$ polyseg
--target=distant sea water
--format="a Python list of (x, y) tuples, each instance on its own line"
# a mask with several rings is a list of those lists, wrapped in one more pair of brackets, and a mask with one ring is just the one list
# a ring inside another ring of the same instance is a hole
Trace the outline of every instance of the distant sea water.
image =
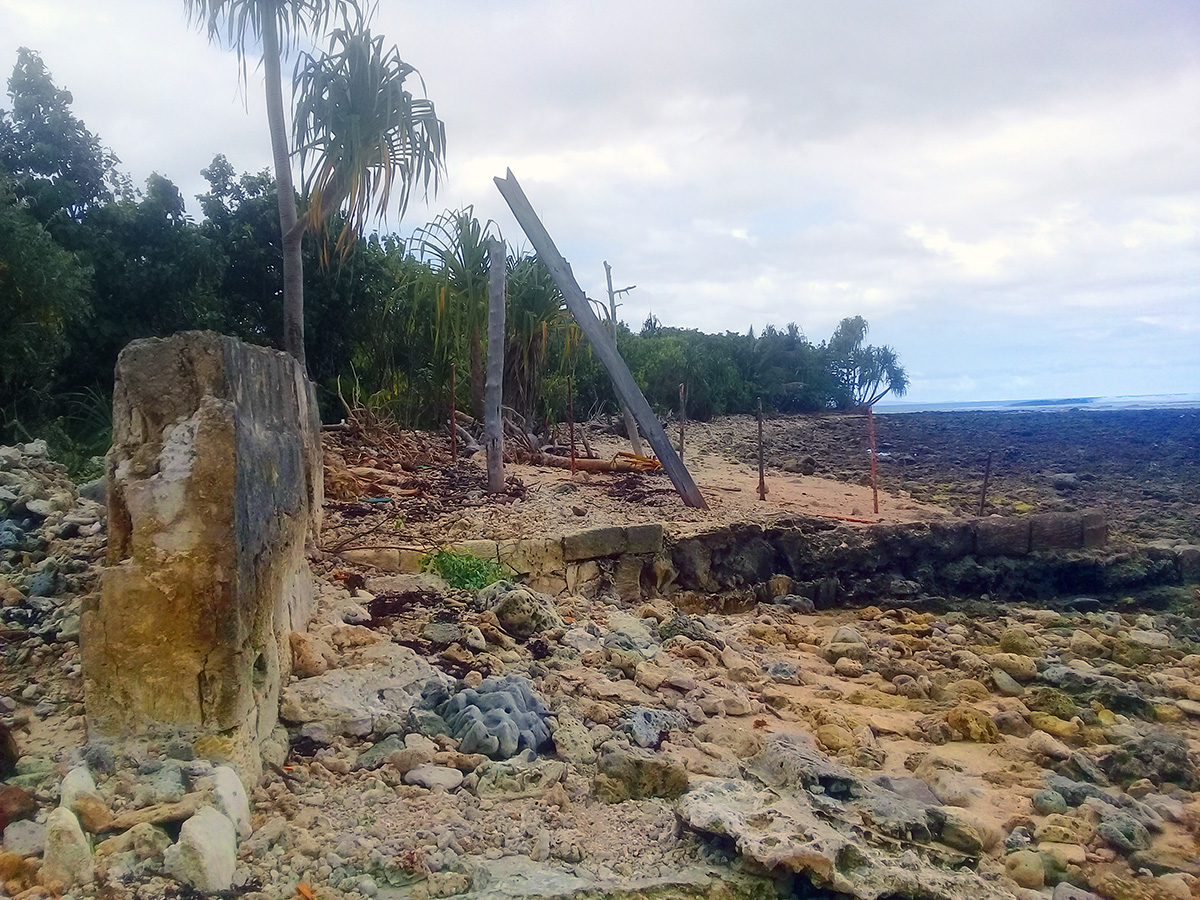
[(912, 402), (881, 402), (876, 405), (876, 411), (882, 413), (980, 411), (1046, 411), (1069, 410), (1091, 411), (1171, 409), (1200, 409), (1200, 393), (1179, 393), (1129, 396), (1060, 398), (1052, 399), (1015, 400), (928, 403)]

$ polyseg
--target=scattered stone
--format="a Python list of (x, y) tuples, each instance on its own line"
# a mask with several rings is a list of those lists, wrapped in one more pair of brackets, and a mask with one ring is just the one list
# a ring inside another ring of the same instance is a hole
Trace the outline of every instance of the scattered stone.
[(450, 791), (456, 790), (463, 783), (464, 775), (459, 769), (429, 763), (421, 765), (406, 772), (403, 777), (404, 783), (423, 787), (430, 790), (439, 789)]
[(231, 766), (216, 766), (212, 775), (214, 786), (214, 799), (217, 807), (233, 824), (238, 838), (248, 837), (252, 831), (249, 802), (246, 792), (240, 778)]
[(55, 882), (67, 889), (78, 886), (91, 884), (94, 878), (92, 863), (91, 846), (76, 817), (68, 808), (60, 807), (50, 812), (46, 820), (42, 875), (45, 880)]
[(480, 601), (489, 607), (503, 629), (509, 634), (521, 639), (526, 639), (536, 634), (563, 626), (563, 622), (552, 597), (506, 582), (498, 582), (480, 592)]
[(1072, 750), (1063, 743), (1044, 731), (1038, 730), (1031, 733), (1026, 742), (1026, 747), (1031, 753), (1059, 760), (1067, 760), (1072, 754)]
[(1043, 789), (1033, 795), (1032, 804), (1035, 810), (1042, 815), (1048, 815), (1058, 813), (1066, 813), (1068, 809), (1066, 801), (1058, 792), (1048, 789)]
[(1000, 739), (998, 728), (989, 716), (970, 706), (959, 706), (949, 712), (946, 717), (947, 724), (962, 736), (964, 740), (979, 743), (998, 743)]
[(1034, 890), (1041, 890), (1045, 882), (1045, 871), (1041, 854), (1031, 850), (1021, 850), (1006, 856), (1005, 861), (1005, 869), (1008, 875), (1021, 887)]
[(1024, 629), (1017, 627), (1010, 627), (1003, 632), (999, 640), (1000, 649), (1004, 653), (1014, 654), (1027, 657), (1035, 657), (1039, 655), (1035, 642)]
[(164, 851), (164, 869), (176, 879), (201, 891), (212, 892), (230, 890), (237, 861), (237, 841), (235, 827), (229, 818), (211, 807), (203, 807), (183, 823), (178, 842)]
[(599, 762), (599, 771), (593, 783), (593, 793), (602, 802), (613, 803), (657, 797), (674, 800), (688, 789), (688, 773), (680, 763), (654, 754), (650, 751), (639, 748), (626, 748), (614, 743), (603, 747)]
[(21, 857), (43, 856), (46, 838), (46, 825), (28, 820), (21, 820), (10, 823), (3, 831), (3, 850)]

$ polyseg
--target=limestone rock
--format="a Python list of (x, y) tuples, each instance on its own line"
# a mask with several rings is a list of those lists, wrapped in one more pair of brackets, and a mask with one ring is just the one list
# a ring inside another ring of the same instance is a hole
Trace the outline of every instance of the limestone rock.
[(597, 798), (604, 802), (617, 803), (632, 799), (645, 799), (653, 797), (672, 799), (684, 793), (688, 787), (688, 775), (686, 769), (677, 762), (639, 748), (627, 748), (612, 744), (603, 748), (599, 763), (599, 771), (593, 785), (593, 790)]
[(498, 582), (481, 593), (481, 600), (488, 605), (503, 629), (509, 634), (522, 639), (528, 638), (538, 633), (563, 626), (563, 622), (551, 597), (505, 582)]
[(1037, 676), (1037, 666), (1034, 660), (1027, 655), (1012, 653), (999, 653), (991, 656), (988, 660), (994, 668), (998, 668), (1018, 681), (1025, 682), (1031, 681)]
[(164, 868), (174, 878), (201, 891), (211, 892), (230, 890), (237, 861), (237, 842), (234, 824), (224, 815), (211, 807), (204, 807), (183, 823), (178, 842), (164, 852)]
[(95, 782), (87, 765), (79, 765), (70, 769), (60, 785), (60, 797), (59, 806), (74, 810), (75, 802), (78, 796), (83, 795), (98, 796)]
[(1028, 657), (1035, 657), (1039, 655), (1036, 645), (1031, 637), (1024, 629), (1017, 627), (1010, 627), (1003, 632), (999, 640), (1001, 652), (1015, 654)]
[(1061, 742), (1044, 731), (1039, 730), (1032, 732), (1026, 742), (1027, 749), (1032, 753), (1049, 757), (1053, 759), (1062, 760), (1068, 759), (1072, 753), (1071, 749)]
[(996, 743), (1000, 741), (999, 732), (996, 725), (989, 716), (970, 706), (959, 706), (949, 712), (946, 717), (947, 724), (962, 736), (964, 740), (979, 743)]
[(304, 678), (320, 675), (337, 665), (337, 658), (332, 647), (324, 641), (312, 634), (294, 631), (290, 635), (289, 641), (292, 658), (292, 671), (297, 677)]
[(418, 785), (431, 790), (438, 788), (447, 791), (455, 790), (461, 785), (464, 779), (463, 773), (455, 768), (430, 764), (425, 764), (412, 769), (404, 774), (403, 779), (405, 784)]
[(59, 883), (66, 888), (91, 884), (94, 878), (92, 862), (91, 846), (76, 817), (69, 809), (59, 807), (48, 814), (45, 825), (45, 840), (42, 875), (45, 880)]
[(1045, 884), (1045, 872), (1041, 855), (1035, 851), (1023, 850), (1009, 855), (1005, 859), (1005, 868), (1008, 875), (1021, 887), (1036, 890), (1040, 890)]
[(217, 808), (231, 820), (238, 838), (246, 838), (252, 831), (248, 796), (242, 783), (235, 770), (228, 766), (217, 766), (213, 772), (214, 788), (214, 798)]

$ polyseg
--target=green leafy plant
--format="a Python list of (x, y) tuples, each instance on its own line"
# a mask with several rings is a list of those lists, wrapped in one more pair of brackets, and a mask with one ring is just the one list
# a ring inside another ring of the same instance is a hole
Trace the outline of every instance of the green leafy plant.
[(500, 564), (492, 560), (483, 559), (468, 553), (442, 549), (425, 557), (423, 564), (423, 570), (439, 575), (451, 588), (460, 589), (479, 590), (503, 579), (506, 573)]

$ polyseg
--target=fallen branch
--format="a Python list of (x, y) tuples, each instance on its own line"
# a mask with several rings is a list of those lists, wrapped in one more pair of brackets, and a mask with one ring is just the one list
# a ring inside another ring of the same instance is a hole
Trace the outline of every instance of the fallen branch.
[[(595, 459), (579, 457), (574, 458), (574, 468), (578, 470), (601, 472), (641, 472), (654, 471), (660, 468), (656, 460), (625, 453), (620, 453), (610, 459)], [(532, 455), (531, 462), (536, 465), (568, 469), (572, 469), (572, 460), (568, 457), (542, 453)]]

